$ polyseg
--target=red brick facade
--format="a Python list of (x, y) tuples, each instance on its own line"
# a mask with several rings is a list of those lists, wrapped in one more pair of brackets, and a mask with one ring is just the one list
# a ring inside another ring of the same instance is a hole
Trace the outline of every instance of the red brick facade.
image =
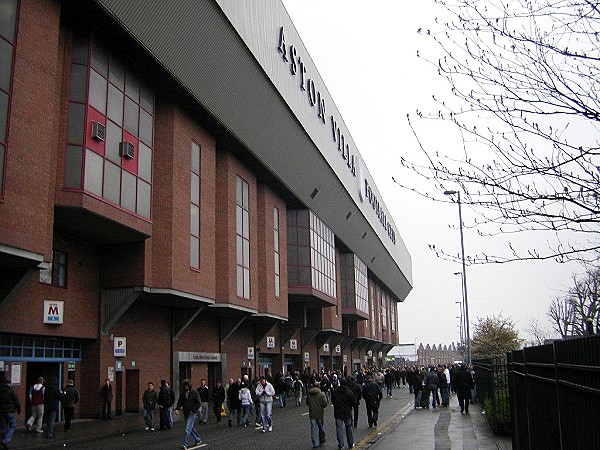
[[(241, 144), (231, 149), (230, 139), (223, 140), (226, 130), (203, 118), (183, 89), (173, 94), (155, 80), (166, 75), (153, 65), (135, 67), (141, 78), (155, 87), (152, 169), (151, 219), (145, 218), (88, 191), (64, 189), (69, 108), (69, 95), (75, 33), (70, 20), (61, 21), (67, 4), (50, 0), (20, 1), (5, 166), (4, 194), (0, 204), (0, 358), (7, 372), (20, 364), (21, 378), (13, 382), (23, 403), (31, 381), (39, 376), (58, 376), (63, 384), (72, 376), (82, 395), (76, 413), (96, 418), (100, 412), (99, 390), (107, 377), (114, 379), (115, 404), (122, 412), (138, 410), (147, 381), (172, 380), (175, 387), (185, 374), (198, 386), (202, 377), (210, 381), (263, 373), (268, 361), (269, 371), (338, 370), (349, 373), (362, 365), (384, 363), (378, 352), (398, 342), (398, 328), (383, 335), (380, 325), (373, 336), (370, 323), (342, 315), (339, 257), (342, 248), (336, 248), (337, 304), (320, 294), (289, 293), (288, 286), (287, 210), (300, 208), (258, 168)], [(237, 295), (236, 177), (248, 182), (250, 298)], [(190, 174), (192, 141), (200, 147), (200, 268), (190, 268)], [(39, 267), (52, 263), (53, 249), (67, 254), (66, 286), (40, 283)], [(63, 324), (44, 324), (44, 301), (63, 302)], [(275, 291), (274, 209), (279, 214), (279, 296)], [(80, 347), (82, 353), (50, 353), (49, 342)], [(113, 354), (114, 339), (126, 337), (126, 355), (118, 358)], [(373, 278), (374, 294), (375, 318), (380, 317), (379, 290), (384, 287)], [(274, 337), (274, 348), (268, 348), (267, 339)], [(390, 295), (388, 309), (397, 305)]]

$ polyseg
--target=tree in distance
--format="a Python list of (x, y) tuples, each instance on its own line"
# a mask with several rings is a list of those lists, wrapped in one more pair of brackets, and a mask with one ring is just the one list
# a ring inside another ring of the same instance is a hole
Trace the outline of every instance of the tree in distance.
[(590, 334), (600, 333), (600, 269), (591, 269), (590, 267), (582, 277), (573, 277), (573, 285), (564, 297), (560, 298), (555, 298), (548, 309), (548, 316), (552, 324), (553, 328), (563, 339), (572, 336), (582, 336)]
[(497, 315), (488, 316), (484, 318), (478, 317), (474, 329), (471, 347), (474, 359), (505, 359), (507, 353), (520, 348), (522, 342), (518, 332), (512, 319), (503, 317), (501, 313)]

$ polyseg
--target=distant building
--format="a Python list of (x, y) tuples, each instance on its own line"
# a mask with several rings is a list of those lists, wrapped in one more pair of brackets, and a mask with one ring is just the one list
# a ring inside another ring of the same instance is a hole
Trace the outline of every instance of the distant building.
[(417, 363), (420, 365), (429, 365), (446, 364), (462, 360), (462, 356), (459, 350), (459, 346), (453, 342), (449, 345), (435, 344), (431, 347), (430, 344), (423, 345), (423, 343), (420, 344), (417, 350)]

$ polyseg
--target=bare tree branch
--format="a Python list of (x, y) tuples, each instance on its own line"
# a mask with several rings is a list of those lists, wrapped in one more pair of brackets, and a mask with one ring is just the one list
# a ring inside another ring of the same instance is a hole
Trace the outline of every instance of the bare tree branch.
[[(573, 260), (594, 263), (600, 259), (600, 138), (600, 12), (596, 2), (578, 0), (435, 0), (445, 11), (444, 19), (424, 33), (439, 49), (438, 56), (426, 57), (419, 53), (449, 85), (451, 95), (447, 99), (434, 95), (433, 99), (438, 108), (435, 112), (416, 111), (416, 122), (409, 114), (408, 123), (425, 158), (422, 164), (401, 159), (404, 168), (431, 182), (439, 193), (458, 188), (464, 193), (463, 200), (476, 214), (474, 222), (465, 226), (476, 228), (483, 237), (532, 231), (551, 232), (553, 236), (546, 249), (531, 249), (525, 254), (511, 249), (510, 255), (476, 255), (470, 258), (470, 264), (554, 258), (561, 262)], [(462, 155), (456, 156), (438, 148), (430, 148), (419, 127), (422, 121), (441, 121), (452, 124), (459, 133)], [(441, 195), (421, 192), (410, 186), (394, 180), (399, 186), (440, 202)], [(438, 250), (438, 255), (456, 261), (455, 256)], [(561, 235), (580, 236), (575, 244)]]

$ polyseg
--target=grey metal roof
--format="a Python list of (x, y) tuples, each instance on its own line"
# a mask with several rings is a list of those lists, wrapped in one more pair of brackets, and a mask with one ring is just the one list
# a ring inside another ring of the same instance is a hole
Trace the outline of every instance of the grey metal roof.
[[(355, 176), (349, 169), (332, 139), (330, 116), (334, 116), (358, 165), (361, 157), (344, 123), (281, 2), (277, 0), (236, 1), (232, 0), (139, 0), (96, 0), (182, 87), (292, 192), (324, 221), (344, 244), (364, 261), (372, 272), (402, 301), (412, 289), (412, 264), (410, 256), (366, 168)], [(286, 32), (286, 45), (294, 44), (306, 65), (308, 74), (326, 103), (326, 124), (319, 119), (305, 92), (299, 89), (298, 76), (290, 75), (290, 68), (282, 59), (277, 47), (281, 26)], [(392, 242), (371, 204), (359, 195), (363, 177), (367, 179), (385, 214), (390, 227), (395, 230), (396, 243)], [(316, 188), (319, 193), (312, 199), (311, 194)]]

